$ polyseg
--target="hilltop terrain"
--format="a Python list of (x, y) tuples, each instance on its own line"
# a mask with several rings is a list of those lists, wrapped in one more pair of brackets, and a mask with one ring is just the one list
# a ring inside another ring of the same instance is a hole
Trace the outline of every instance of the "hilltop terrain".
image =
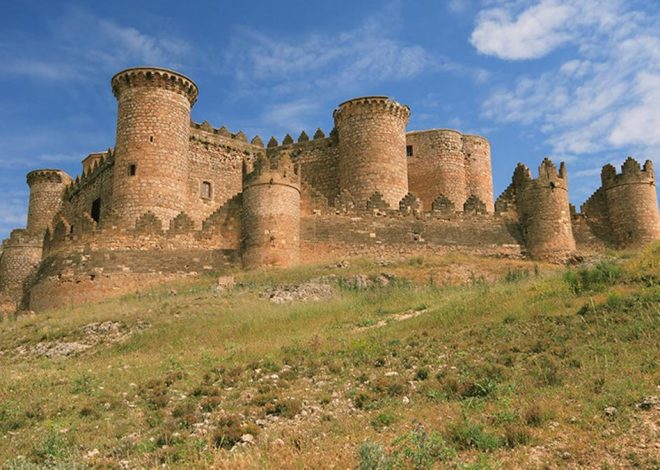
[(570, 267), (529, 261), (452, 254), (377, 262), (361, 260), (269, 271), (238, 272), (231, 276), (198, 276), (93, 305), (73, 306), (0, 322), (0, 462), (3, 469), (164, 468), (349, 468), (372, 469), (409, 468), (660, 468), (660, 244), (640, 253), (609, 253)]

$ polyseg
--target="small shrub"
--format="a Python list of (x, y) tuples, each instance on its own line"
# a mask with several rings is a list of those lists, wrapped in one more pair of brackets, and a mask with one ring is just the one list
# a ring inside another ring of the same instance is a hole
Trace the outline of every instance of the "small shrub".
[(505, 428), (504, 442), (507, 447), (512, 448), (522, 445), (526, 445), (531, 442), (531, 438), (530, 434), (527, 429), (522, 426), (518, 425), (510, 425)]
[(537, 357), (535, 361), (535, 375), (540, 385), (545, 386), (554, 386), (559, 385), (563, 382), (563, 378), (559, 362), (551, 356), (544, 354)]
[(297, 415), (302, 409), (302, 403), (300, 400), (293, 398), (288, 398), (272, 403), (266, 406), (266, 414), (279, 416), (291, 419)]
[(513, 269), (509, 268), (506, 275), (504, 279), (506, 283), (515, 283), (529, 278), (529, 271), (525, 269)]
[(421, 368), (416, 371), (415, 378), (418, 380), (423, 381), (428, 379), (429, 375), (429, 369), (427, 368)]
[(372, 420), (371, 423), (373, 427), (377, 430), (379, 430), (392, 424), (396, 421), (396, 416), (391, 413), (387, 412), (382, 412)]
[(439, 433), (435, 431), (427, 432), (424, 427), (418, 424), (413, 430), (396, 439), (393, 444), (394, 450), (392, 455), (396, 468), (408, 468), (421, 469), (435, 468), (434, 465), (439, 462), (448, 463), (456, 458), (456, 452), (446, 445), (445, 441)]
[(71, 391), (72, 394), (90, 394), (92, 390), (92, 377), (89, 375), (85, 373), (78, 375), (74, 378)]
[(368, 441), (365, 441), (358, 449), (358, 461), (357, 470), (389, 470), (393, 468), (392, 464), (383, 447), (379, 444)]
[(527, 425), (537, 427), (541, 425), (545, 421), (546, 417), (546, 412), (538, 402), (534, 402), (525, 409), (522, 416), (523, 420)]
[(404, 379), (397, 375), (398, 376), (384, 376), (378, 377), (372, 381), (371, 386), (372, 390), (377, 393), (384, 393), (390, 396), (399, 396), (403, 395), (406, 389), (406, 383)]
[(622, 273), (621, 267), (614, 262), (603, 261), (590, 268), (584, 268), (577, 270), (569, 270), (564, 273), (564, 281), (572, 292), (577, 295), (589, 291), (599, 291), (606, 287), (615, 283), (621, 277)]
[(223, 402), (222, 398), (215, 396), (210, 396), (212, 397), (207, 397), (203, 399), (200, 403), (201, 409), (206, 412), (211, 412), (221, 406)]
[(362, 410), (375, 408), (380, 398), (375, 394), (369, 391), (358, 391), (352, 399), (355, 407)]
[(471, 423), (466, 420), (449, 426), (448, 433), (449, 440), (462, 450), (474, 449), (482, 451), (492, 451), (502, 446), (503, 442), (499, 437), (493, 434), (486, 432), (481, 425)]

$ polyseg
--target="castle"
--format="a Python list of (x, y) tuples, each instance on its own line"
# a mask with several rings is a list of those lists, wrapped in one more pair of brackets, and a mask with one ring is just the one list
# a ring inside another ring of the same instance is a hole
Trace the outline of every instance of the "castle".
[(245, 268), (280, 266), (352, 256), (395, 256), (458, 249), (493, 255), (564, 259), (577, 253), (598, 251), (611, 247), (639, 247), (660, 237), (660, 222), (652, 162), (641, 165), (628, 157), (620, 174), (609, 164), (602, 169), (602, 186), (577, 212), (569, 203), (566, 167), (544, 159), (535, 178), (522, 163), (515, 169), (511, 185), (494, 201), (489, 142), (485, 138), (444, 129), (406, 132), (410, 108), (383, 96), (362, 97), (343, 102), (334, 112), (334, 128), (327, 136), (319, 129), (311, 138), (303, 131), (296, 141), (288, 134), (280, 144), (273, 137), (265, 146), (262, 139), (191, 121), (191, 109), (198, 97), (198, 87), (188, 77), (170, 70), (152, 67), (127, 69), (112, 77), (112, 91), (119, 102), (115, 149), (88, 155), (82, 162), (82, 173), (74, 179), (61, 170), (41, 169), (27, 174), (30, 195), (27, 228), (15, 230), (3, 244), (0, 262), (0, 310), (36, 310), (102, 299), (182, 276), (221, 271), (241, 264)]

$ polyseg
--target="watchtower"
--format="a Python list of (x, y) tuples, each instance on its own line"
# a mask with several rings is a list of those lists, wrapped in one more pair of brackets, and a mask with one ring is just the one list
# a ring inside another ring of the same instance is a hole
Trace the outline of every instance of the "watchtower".
[(573, 234), (568, 195), (568, 183), (566, 165), (562, 162), (558, 171), (553, 162), (545, 158), (539, 168), (539, 175), (537, 179), (532, 179), (529, 169), (520, 163), (514, 174), (514, 185), (525, 243), (529, 252), (532, 257), (564, 257), (575, 251), (576, 246)]
[(410, 108), (384, 96), (371, 96), (352, 99), (339, 105), (333, 115), (339, 141), (339, 173), (340, 193), (345, 191), (351, 194), (357, 203), (364, 206), (366, 202), (375, 192), (379, 192), (387, 204), (392, 208), (398, 208), (399, 202), (408, 194), (408, 183), (405, 128), (410, 115)]
[(300, 247), (300, 174), (299, 165), (293, 163), (287, 152), (282, 152), (276, 159), (263, 155), (256, 160), (252, 172), (247, 175), (244, 163), (241, 255), (244, 267), (251, 268), (266, 266), (291, 266), (298, 263)]
[(118, 101), (118, 108), (113, 186), (112, 221), (119, 226), (133, 227), (140, 216), (150, 211), (166, 224), (186, 208), (190, 161), (188, 154), (190, 130), (190, 111), (198, 96), (198, 89), (192, 80), (181, 74), (170, 70), (158, 68), (130, 68), (115, 75), (111, 82), (113, 92)]
[(605, 193), (609, 223), (615, 241), (622, 247), (640, 247), (652, 241), (660, 239), (660, 223), (653, 165), (651, 161), (646, 161), (643, 168), (632, 157), (628, 157), (622, 166), (621, 174), (617, 174), (615, 167), (609, 164), (604, 166), (601, 173), (602, 187)]
[(27, 183), (30, 188), (30, 193), (28, 211), (27, 231), (32, 234), (39, 235), (43, 234), (47, 228), (52, 228), (51, 224), (55, 214), (61, 209), (63, 194), (67, 185), (71, 183), (71, 177), (61, 170), (42, 169), (30, 172), (27, 176)]

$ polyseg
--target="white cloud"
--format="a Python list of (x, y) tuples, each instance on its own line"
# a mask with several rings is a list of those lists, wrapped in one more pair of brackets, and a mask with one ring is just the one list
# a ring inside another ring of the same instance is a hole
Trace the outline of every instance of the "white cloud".
[(505, 59), (526, 59), (542, 57), (559, 46), (569, 41), (572, 36), (569, 19), (578, 13), (577, 9), (567, 2), (556, 0), (542, 0), (540, 3), (524, 10), (515, 17), (508, 8), (495, 8), (484, 10), (478, 15), (477, 24), (471, 36), (470, 41), (479, 52)]
[[(563, 43), (571, 44), (562, 55), (562, 60), (546, 60), (540, 72), (517, 77), (513, 85), (503, 84), (492, 91), (484, 104), (484, 116), (502, 123), (515, 123), (536, 128), (545, 135), (554, 156), (575, 160), (570, 173), (577, 179), (592, 177), (595, 166), (611, 160), (618, 161), (632, 153), (640, 160), (651, 157), (660, 159), (655, 149), (660, 142), (660, 31), (657, 27), (660, 17), (657, 13), (636, 11), (628, 4), (615, 0), (584, 0), (578, 3), (566, 0), (543, 0), (522, 8), (520, 3), (502, 6), (501, 18), (511, 18), (508, 23), (503, 20), (498, 23), (514, 29), (501, 29), (498, 34), (508, 31), (521, 37), (526, 36), (511, 25), (520, 25), (522, 20), (551, 4), (553, 8), (579, 8), (578, 13), (569, 16), (561, 26), (550, 28), (550, 35), (569, 33)], [(504, 39), (488, 46), (493, 55), (507, 59), (522, 58), (525, 54), (517, 50), (516, 45)], [(547, 53), (562, 42), (551, 38), (546, 45), (536, 49), (536, 54), (527, 54), (529, 58)], [(481, 14), (474, 32), (484, 31), (483, 18), (493, 18), (492, 8)]]

